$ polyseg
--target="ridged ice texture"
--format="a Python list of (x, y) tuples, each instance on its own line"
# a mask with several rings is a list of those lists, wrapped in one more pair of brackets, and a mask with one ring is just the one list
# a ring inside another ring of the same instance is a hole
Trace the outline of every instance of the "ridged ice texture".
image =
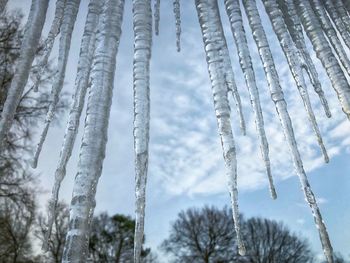
[(225, 0), (224, 3), (225, 3), (226, 11), (230, 21), (231, 29), (234, 38), (238, 53), (240, 65), (242, 70), (245, 77), (246, 84), (250, 95), (250, 100), (254, 111), (256, 127), (260, 141), (260, 147), (262, 156), (267, 173), (268, 177), (271, 196), (275, 200), (277, 196), (273, 182), (273, 179), (271, 173), (271, 169), (269, 155), (269, 148), (268, 143), (265, 132), (263, 116), (260, 101), (258, 89), (256, 85), (255, 75), (245, 34), (242, 17), (240, 9), (240, 5), (238, 0)]
[[(279, 8), (276, 0), (263, 0), (266, 11), (271, 21), (274, 30), (280, 42), (282, 48), (285, 54), (298, 87), (303, 97), (305, 93), (303, 95), (305, 85), (298, 59), (294, 55), (297, 51), (284, 23), (282, 13)], [(296, 165), (296, 169), (307, 201), (312, 210), (317, 229), (318, 228), (325, 255), (327, 259), (331, 260), (333, 255), (332, 247), (329, 238), (326, 227), (324, 223), (315, 198), (310, 186), (301, 162), (300, 158), (298, 158), (298, 153), (293, 153), (293, 160)], [(291, 141), (288, 143), (294, 147), (291, 147), (292, 152), (297, 151), (297, 147), (292, 145), (296, 143), (295, 141)], [(307, 100), (304, 100), (304, 105), (305, 103)]]
[(33, 84), (33, 88), (35, 92), (38, 91), (38, 88), (40, 84), (41, 78), (45, 71), (49, 56), (50, 56), (54, 43), (56, 37), (59, 33), (62, 22), (64, 11), (66, 3), (66, 0), (57, 0), (56, 3), (55, 15), (49, 32), (44, 44), (43, 56), (42, 57), (38, 64), (39, 69), (38, 67), (39, 74), (37, 74)]
[(242, 240), (239, 220), (237, 179), (237, 166), (235, 145), (230, 120), (230, 109), (227, 95), (228, 91), (226, 86), (225, 71), (220, 51), (221, 47), (220, 42), (222, 43), (222, 34), (220, 33), (222, 26), (218, 7), (217, 0), (195, 0), (196, 8), (203, 37), (204, 46), (212, 88), (215, 112), (218, 126), (218, 130), (220, 135), (223, 152), (228, 180), (228, 186), (231, 198), (231, 202), (233, 213), (234, 224), (237, 237), (238, 249), (240, 254), (244, 255), (246, 251)]
[(246, 127), (241, 103), (241, 99), (239, 94), (235, 80), (234, 73), (232, 67), (230, 56), (227, 44), (226, 37), (225, 37), (223, 29), (221, 27), (221, 38), (223, 42), (220, 51), (223, 61), (224, 65), (225, 73), (226, 84), (228, 89), (232, 94), (235, 101), (236, 107), (240, 122), (240, 128), (243, 135), (246, 135)]
[(84, 104), (86, 93), (87, 92), (91, 66), (95, 48), (96, 32), (102, 7), (103, 0), (91, 0), (89, 4), (85, 27), (82, 39), (79, 59), (72, 105), (71, 105), (63, 143), (61, 150), (58, 164), (55, 173), (55, 180), (49, 204), (48, 219), (48, 229), (45, 236), (44, 247), (46, 251), (50, 237), (53, 223), (56, 212), (56, 208), (58, 200), (60, 185), (66, 174), (66, 167), (72, 153), (73, 148), (78, 130), (80, 119)]
[(80, 0), (70, 0), (66, 2), (66, 6), (64, 10), (64, 14), (62, 23), (61, 28), (61, 33), (59, 45), (59, 49), (57, 71), (53, 83), (51, 93), (50, 103), (45, 120), (44, 128), (40, 136), (39, 142), (36, 149), (33, 160), (32, 165), (33, 169), (37, 167), (38, 159), (48, 132), (50, 124), (53, 119), (57, 105), (59, 100), (59, 96), (63, 86), (65, 76), (66, 66), (68, 59), (69, 52), (71, 43), (71, 38), (80, 4)]
[(333, 0), (322, 0), (322, 2), (328, 13), (334, 23), (336, 27), (343, 39), (346, 45), (350, 48), (350, 33), (347, 29), (345, 25), (334, 4)]
[(0, 0), (0, 13), (1, 13), (5, 10), (8, 0)]
[(263, 2), (272, 24), (274, 30), (279, 40), (282, 49), (288, 62), (290, 70), (296, 83), (298, 89), (301, 97), (303, 101), (304, 106), (307, 113), (318, 142), (323, 154), (325, 162), (329, 162), (329, 158), (326, 149), (324, 145), (318, 125), (313, 111), (308, 93), (307, 88), (303, 74), (303, 65), (304, 61), (299, 51), (296, 47), (288, 31), (287, 27), (284, 22), (283, 15), (279, 8), (276, 0), (264, 0)]
[(309, 1), (295, 0), (298, 12), (302, 22), (305, 30), (311, 42), (312, 42), (313, 48), (324, 67), (336, 92), (341, 105), (344, 112), (350, 120), (350, 87), (344, 74), (339, 64), (337, 59), (334, 55), (331, 48), (328, 43), (326, 38), (314, 12)]
[(332, 23), (328, 17), (328, 16), (320, 0), (311, 0), (312, 6), (316, 14), (320, 21), (324, 32), (328, 38), (329, 41), (332, 45), (334, 49), (337, 54), (339, 59), (349, 75), (350, 75), (350, 61), (343, 47), (341, 42), (338, 37), (336, 31), (333, 27)]
[(96, 40), (96, 48), (91, 73), (91, 84), (87, 106), (87, 110), (83, 137), (81, 146), (77, 173), (74, 184), (70, 210), (69, 228), (66, 239), (62, 262), (66, 263), (87, 262), (89, 231), (95, 205), (95, 196), (98, 180), (101, 174), (107, 139), (108, 122), (112, 100), (113, 85), (116, 61), (116, 57), (119, 44), (124, 5), (124, 0), (107, 0), (103, 6), (102, 22), (99, 25)]
[(305, 43), (305, 39), (304, 37), (303, 30), (300, 19), (297, 14), (297, 11), (293, 0), (279, 0), (278, 3), (281, 10), (283, 14), (285, 22), (287, 26), (289, 32), (296, 46), (302, 54), (304, 61), (305, 65), (303, 66), (307, 72), (310, 80), (313, 86), (315, 91), (318, 95), (324, 110), (327, 117), (331, 118), (331, 113), (320, 82), (318, 76), (316, 69)]
[(144, 232), (145, 204), (148, 161), (149, 127), (150, 123), (150, 63), (152, 44), (152, 19), (151, 0), (133, 0), (133, 19), (134, 41), (133, 76), (134, 102), (134, 141), (135, 163), (135, 187), (136, 207), (135, 212), (136, 216), (135, 223), (134, 252), (134, 263), (141, 263), (141, 254)]
[(154, 9), (154, 17), (155, 33), (157, 35), (159, 35), (159, 30), (160, 14), (160, 0), (155, 0)]
[(49, 0), (32, 0), (29, 16), (27, 21), (20, 51), (20, 55), (16, 63), (14, 75), (2, 111), (0, 123), (0, 145), (2, 144), (7, 133), (11, 127), (16, 110), (25, 87), (26, 86), (31, 68), (35, 55), (41, 36), (42, 29), (45, 21), (48, 4)]
[(177, 51), (180, 52), (181, 50), (181, 19), (180, 4), (180, 0), (174, 0), (173, 5), (173, 11), (175, 16), (176, 30), (176, 43)]
[(334, 4), (337, 11), (349, 34), (350, 34), (350, 18), (348, 14), (345, 6), (342, 1), (343, 0), (334, 0)]

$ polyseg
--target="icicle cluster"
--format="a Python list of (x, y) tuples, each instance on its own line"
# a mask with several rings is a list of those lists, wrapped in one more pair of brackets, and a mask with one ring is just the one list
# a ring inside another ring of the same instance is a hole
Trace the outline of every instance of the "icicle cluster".
[(235, 42), (237, 49), (239, 60), (245, 79), (248, 90), (250, 95), (250, 99), (253, 109), (255, 116), (256, 129), (257, 129), (260, 140), (260, 145), (262, 156), (264, 162), (268, 177), (270, 189), (271, 197), (276, 200), (277, 196), (273, 182), (271, 171), (269, 155), (269, 149), (264, 127), (264, 123), (260, 101), (258, 89), (256, 85), (255, 76), (253, 67), (247, 42), (243, 25), (242, 15), (241, 14), (239, 0), (224, 0), (225, 5), (227, 14), (229, 18), (232, 32)]
[[(299, 16), (303, 24), (305, 30), (312, 44), (317, 56), (320, 60), (328, 75), (333, 87), (337, 94), (339, 100), (344, 112), (350, 120), (350, 88), (349, 84), (341, 67), (337, 59), (333, 53), (331, 47), (330, 47), (315, 13), (309, 1), (295, 0), (297, 7)], [(342, 32), (342, 27), (337, 25), (336, 22), (338, 32)]]
[(135, 194), (136, 198), (134, 252), (134, 263), (141, 263), (141, 255), (144, 231), (145, 204), (148, 161), (149, 128), (150, 118), (150, 89), (149, 85), (150, 79), (150, 64), (152, 41), (152, 17), (151, 0), (133, 0), (133, 18), (134, 40), (133, 78), (134, 98), (134, 140), (135, 162)]
[(288, 29), (289, 33), (293, 40), (296, 46), (303, 57), (303, 63), (302, 67), (306, 70), (308, 74), (315, 91), (318, 95), (327, 117), (331, 117), (331, 113), (326, 99), (319, 80), (317, 71), (308, 51), (305, 42), (302, 25), (300, 20), (297, 14), (297, 11), (293, 0), (279, 0), (278, 3), (281, 10), (283, 14), (284, 20)]
[(95, 196), (97, 183), (102, 171), (102, 165), (105, 154), (109, 116), (111, 107), (114, 76), (116, 61), (116, 57), (120, 39), (124, 5), (124, 0), (106, 0), (103, 4), (103, 12), (99, 24), (96, 39), (96, 49), (94, 55), (91, 71), (91, 85), (89, 93), (85, 123), (77, 174), (75, 180), (70, 210), (70, 220), (62, 262), (86, 262), (88, 253), (88, 243), (89, 231), (95, 205)]
[(57, 168), (55, 174), (55, 180), (50, 201), (48, 219), (48, 228), (45, 236), (44, 245), (44, 249), (47, 249), (55, 216), (58, 199), (59, 191), (61, 183), (65, 176), (66, 172), (66, 167), (71, 155), (78, 130), (79, 123), (83, 108), (89, 80), (91, 66), (95, 49), (96, 33), (103, 1), (97, 0), (91, 0), (88, 9), (85, 27), (82, 39), (79, 59), (72, 105), (71, 105), (64, 139)]
[(32, 0), (31, 7), (27, 23), (26, 24), (19, 57), (16, 63), (14, 75), (2, 110), (0, 124), (0, 148), (6, 135), (11, 127), (16, 110), (28, 80), (30, 71), (39, 42), (46, 17), (46, 13), (48, 6), (48, 0)]
[(203, 37), (204, 47), (212, 88), (215, 112), (222, 146), (228, 180), (228, 186), (231, 198), (234, 222), (238, 244), (238, 250), (241, 255), (245, 255), (245, 247), (242, 240), (239, 219), (237, 180), (237, 166), (235, 145), (230, 118), (230, 108), (228, 100), (228, 89), (226, 85), (225, 72), (225, 64), (220, 51), (225, 45), (223, 40), (224, 36), (218, 7), (217, 0), (196, 0), (195, 3), (199, 21)]
[(59, 96), (62, 89), (65, 76), (66, 67), (71, 43), (71, 38), (80, 4), (80, 0), (70, 0), (66, 2), (61, 29), (61, 33), (59, 47), (58, 63), (58, 67), (57, 72), (52, 85), (50, 104), (47, 113), (44, 125), (44, 128), (41, 134), (39, 142), (37, 146), (32, 165), (33, 169), (37, 167), (38, 159), (40, 154), (49, 129), (50, 124), (53, 119), (55, 113), (56, 107), (59, 101)]
[(263, 0), (267, 12), (269, 16), (275, 32), (280, 42), (281, 47), (289, 64), (290, 70), (293, 76), (295, 81), (304, 105), (305, 109), (307, 113), (313, 129), (315, 133), (319, 144), (324, 156), (325, 162), (329, 162), (329, 158), (322, 139), (311, 104), (308, 92), (303, 73), (303, 58), (298, 51), (288, 31), (287, 27), (284, 22), (282, 13), (278, 6), (277, 2), (274, 0), (269, 1)]
[[(87, 91), (90, 86), (84, 132), (71, 204), (69, 229), (64, 250), (63, 262), (83, 262), (87, 261), (88, 232), (95, 205), (95, 194), (98, 180), (101, 174), (107, 139), (108, 121), (111, 103), (116, 57), (120, 39), (124, 5), (124, 0), (90, 0), (81, 46), (73, 98), (64, 139), (55, 175), (55, 181), (50, 201), (49, 224), (44, 247), (48, 244), (55, 215), (59, 191), (75, 141)], [(326, 71), (345, 114), (350, 120), (350, 87), (348, 80), (350, 73), (350, 61), (347, 55), (350, 47), (350, 0), (262, 0), (264, 6), (287, 61), (324, 158), (328, 163), (328, 157), (310, 101), (306, 78), (310, 81), (321, 102), (327, 117), (332, 116), (319, 80), (317, 71), (304, 39), (304, 31), (310, 40), (316, 54)], [(246, 131), (240, 95), (237, 88), (218, 6), (217, 0), (195, 0), (195, 5), (203, 38), (204, 47), (213, 95), (214, 105), (227, 174), (239, 253), (244, 256), (245, 250), (239, 223), (236, 150), (231, 125), (228, 93), (231, 92), (234, 98), (243, 135)], [(136, 216), (134, 263), (140, 263), (144, 228), (150, 116), (150, 63), (152, 43), (152, 19), (151, 0), (133, 0), (134, 60), (133, 68), (134, 108), (134, 129)], [(280, 81), (269, 45), (255, 0), (242, 0), (243, 5), (264, 69), (272, 100), (275, 106), (306, 200), (312, 211), (327, 261), (333, 263), (333, 250), (320, 211), (304, 170)], [(35, 167), (57, 105), (64, 80), (73, 29), (81, 0), (56, 0), (55, 17), (45, 43), (42, 59), (38, 62), (39, 72), (43, 72), (52, 49), (56, 36), (60, 33), (57, 73), (53, 81), (51, 101), (33, 163)], [(45, 20), (49, 0), (33, 0), (13, 78), (2, 112), (0, 123), (0, 141), (3, 142), (11, 126), (20, 99), (28, 79)], [(272, 180), (268, 146), (255, 75), (243, 23), (240, 0), (225, 0), (224, 2), (238, 54), (240, 65), (244, 75), (255, 117), (256, 128), (259, 136), (261, 153), (268, 176), (272, 198), (277, 196)], [(177, 50), (180, 51), (181, 22), (180, 13), (180, 0), (173, 0), (173, 7), (176, 23), (176, 36)], [(160, 0), (155, 0), (154, 8), (155, 34), (159, 35)], [(0, 0), (0, 13), (4, 11), (7, 1)], [(40, 83), (40, 74), (34, 85), (35, 90)]]
[[(276, 107), (284, 133), (288, 143), (296, 171), (299, 177), (307, 201), (312, 210), (317, 227), (319, 231), (325, 254), (330, 263), (332, 261), (332, 249), (326, 228), (324, 224), (313, 193), (311, 189), (303, 167), (303, 165), (297, 146), (290, 117), (287, 108), (282, 89), (280, 86), (279, 79), (273, 60), (271, 51), (263, 28), (261, 22), (257, 8), (254, 0), (243, 0), (248, 19), (253, 32), (254, 39), (257, 45), (264, 68), (266, 76), (270, 89), (271, 97)], [(280, 41), (282, 48), (286, 54), (291, 70), (298, 85), (301, 80), (302, 82), (302, 75), (292, 72), (299, 70), (292, 57), (293, 54), (297, 54), (296, 51), (290, 52), (290, 46), (294, 46), (290, 39), (282, 18), (282, 12), (278, 9), (276, 0), (265, 0), (264, 3), (266, 10), (269, 15), (275, 31)]]

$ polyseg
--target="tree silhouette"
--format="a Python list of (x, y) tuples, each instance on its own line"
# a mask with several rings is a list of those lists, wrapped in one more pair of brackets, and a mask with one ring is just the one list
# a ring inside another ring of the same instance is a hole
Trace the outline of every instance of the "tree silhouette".
[[(53, 223), (53, 227), (48, 246), (48, 256), (41, 256), (40, 262), (46, 262), (48, 261), (58, 263), (62, 261), (63, 250), (65, 242), (65, 239), (68, 227), (69, 217), (69, 209), (67, 204), (60, 202), (57, 205), (55, 219)], [(36, 237), (42, 242), (44, 242), (47, 229), (47, 215), (40, 214), (37, 219), (37, 226)]]
[(247, 251), (245, 256), (240, 256), (237, 251), (237, 246), (234, 233), (234, 225), (230, 210), (226, 207), (222, 209), (206, 206), (201, 209), (191, 208), (185, 211), (180, 212), (175, 222), (172, 224), (169, 237), (162, 243), (161, 247), (167, 254), (171, 255), (174, 262), (208, 262), (222, 263), (237, 262), (241, 263), (245, 262), (258, 263), (303, 263), (312, 262), (313, 256), (307, 241), (290, 232), (287, 227), (282, 224), (272, 220), (257, 218), (253, 218), (245, 220), (241, 217), (242, 230)]
[[(32, 144), (32, 137), (35, 132), (36, 124), (44, 117), (50, 102), (49, 97), (50, 93), (47, 89), (46, 85), (54, 73), (48, 64), (41, 78), (42, 89), (40, 93), (35, 93), (31, 85), (33, 80), (38, 73), (37, 66), (33, 65), (30, 80), (24, 92), (21, 97), (20, 102), (15, 114), (13, 126), (7, 135), (0, 151), (0, 262), (28, 262), (31, 256), (31, 252), (32, 243), (30, 239), (30, 234), (35, 218), (35, 196), (39, 189), (33, 186), (35, 182), (33, 173), (28, 169), (30, 154), (33, 149)], [(15, 65), (19, 57), (21, 44), (24, 30), (21, 26), (21, 20), (23, 16), (20, 12), (2, 12), (0, 18), (0, 113), (2, 113), (3, 107), (5, 101), (14, 75)], [(64, 95), (59, 106), (60, 113), (66, 106), (67, 102), (66, 95)], [(36, 58), (41, 58), (42, 45), (36, 50)]]
[[(131, 217), (118, 214), (110, 217), (107, 213), (103, 213), (93, 219), (91, 226), (91, 231), (89, 244), (90, 258), (91, 262), (102, 263), (113, 262), (122, 263), (133, 262), (134, 237), (135, 225), (135, 221)], [(142, 249), (142, 257), (145, 258), (149, 253), (151, 249)]]

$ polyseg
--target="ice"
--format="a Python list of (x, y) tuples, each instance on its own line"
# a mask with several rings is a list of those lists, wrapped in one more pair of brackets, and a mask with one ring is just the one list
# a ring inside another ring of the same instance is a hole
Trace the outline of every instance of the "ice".
[(230, 21), (231, 29), (235, 42), (237, 49), (239, 60), (243, 73), (245, 77), (246, 84), (250, 95), (250, 99), (253, 109), (255, 116), (255, 121), (256, 127), (260, 141), (260, 147), (262, 156), (268, 177), (270, 189), (271, 197), (274, 199), (278, 198), (275, 189), (271, 172), (268, 141), (267, 140), (264, 127), (264, 123), (262, 111), (260, 103), (259, 92), (256, 84), (255, 75), (245, 34), (242, 17), (240, 9), (240, 5), (238, 0), (225, 0), (224, 3), (225, 3), (226, 11)]
[(133, 19), (134, 41), (133, 77), (134, 99), (134, 141), (135, 163), (135, 187), (136, 205), (135, 212), (136, 216), (135, 225), (134, 252), (134, 263), (141, 263), (141, 255), (144, 233), (144, 228), (146, 189), (148, 162), (149, 129), (150, 123), (150, 63), (152, 44), (152, 19), (151, 0), (133, 0)]
[(96, 50), (94, 56), (91, 72), (91, 85), (89, 93), (83, 138), (81, 146), (77, 173), (74, 184), (70, 210), (69, 228), (66, 239), (62, 262), (66, 263), (77, 262), (87, 262), (88, 250), (89, 229), (95, 205), (95, 197), (98, 180), (101, 174), (107, 140), (108, 123), (112, 99), (113, 85), (116, 61), (116, 57), (120, 39), (124, 5), (124, 0), (106, 0), (103, 6), (102, 22), (99, 25), (96, 39)]
[(45, 20), (49, 0), (33, 0), (31, 6), (30, 11), (26, 25), (21, 47), (20, 51), (20, 55), (16, 63), (14, 75), (2, 110), (0, 124), (0, 145), (3, 143), (4, 139), (11, 127), (16, 110), (28, 80), (31, 68), (37, 49), (40, 40), (43, 27)]
[(50, 124), (53, 119), (55, 112), (59, 99), (60, 93), (62, 89), (64, 81), (67, 62), (70, 49), (72, 33), (74, 28), (75, 22), (79, 8), (80, 0), (68, 0), (66, 4), (64, 11), (63, 19), (61, 27), (61, 32), (59, 46), (59, 50), (57, 71), (53, 83), (51, 93), (50, 103), (45, 120), (44, 128), (40, 136), (39, 142), (36, 149), (33, 160), (32, 165), (33, 169), (37, 167), (38, 159), (40, 154), (49, 129)]

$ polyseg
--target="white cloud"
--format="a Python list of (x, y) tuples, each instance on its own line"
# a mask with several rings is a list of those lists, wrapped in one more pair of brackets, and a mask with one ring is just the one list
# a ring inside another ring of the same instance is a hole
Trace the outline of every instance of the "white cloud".
[[(157, 67), (155, 71), (162, 73), (154, 87), (154, 92), (158, 92), (158, 96), (154, 95), (153, 104), (154, 113), (152, 121), (153, 143), (151, 147), (152, 163), (150, 163), (150, 173), (154, 176), (164, 191), (175, 195), (212, 194), (227, 192), (225, 171), (212, 103), (212, 97), (203, 48), (203, 44), (199, 40), (201, 36), (199, 30), (194, 29), (199, 25), (187, 25), (186, 32), (192, 32), (184, 37), (183, 46), (184, 53), (179, 55), (185, 57), (180, 64), (175, 63), (176, 69), (172, 68)], [(241, 94), (248, 131), (246, 136), (240, 135), (239, 124), (235, 108), (232, 102), (232, 122), (237, 144), (238, 171), (239, 175), (238, 181), (240, 190), (253, 190), (267, 185), (267, 181), (262, 160), (248, 93), (246, 89), (243, 76), (241, 72), (229, 29), (225, 26), (238, 88)], [(298, 91), (277, 41), (273, 41), (275, 37), (271, 34), (270, 42), (276, 59), (276, 63), (293, 122), (295, 134), (306, 172), (310, 172), (325, 165), (317, 141), (310, 124)], [(273, 104), (271, 100), (254, 41), (247, 30), (253, 62), (256, 72), (258, 86), (260, 93), (267, 137), (269, 142), (272, 171), (276, 182), (283, 180), (295, 175), (289, 151)], [(350, 141), (349, 137), (350, 125), (341, 110), (336, 96), (324, 71), (317, 62), (321, 81), (333, 115), (331, 119), (326, 118), (317, 96), (310, 85), (309, 92), (316, 116), (330, 157), (333, 157), (349, 149)], [(159, 82), (163, 82), (163, 87), (158, 86)]]

